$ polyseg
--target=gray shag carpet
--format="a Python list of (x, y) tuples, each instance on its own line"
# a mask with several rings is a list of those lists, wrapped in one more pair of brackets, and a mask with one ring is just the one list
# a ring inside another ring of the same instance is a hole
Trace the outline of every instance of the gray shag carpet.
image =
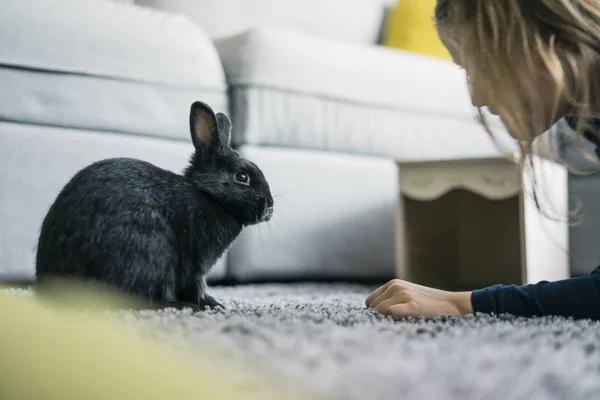
[[(396, 399), (477, 400), (600, 399), (600, 323), (553, 318), (527, 319), (504, 316), (497, 317), (482, 315), (463, 318), (443, 317), (433, 321), (413, 319), (393, 321), (365, 308), (364, 301), (373, 288), (346, 284), (268, 284), (232, 287), (212, 287), (209, 292), (228, 309), (192, 314), (191, 310), (131, 311), (118, 313), (123, 322), (163, 342), (194, 354), (205, 348), (217, 349), (222, 357), (251, 367), (253, 373), (260, 371), (268, 381), (275, 382), (291, 392), (306, 387), (319, 398), (338, 399)], [(249, 388), (257, 377), (224, 372), (223, 376), (234, 384), (247, 384)]]

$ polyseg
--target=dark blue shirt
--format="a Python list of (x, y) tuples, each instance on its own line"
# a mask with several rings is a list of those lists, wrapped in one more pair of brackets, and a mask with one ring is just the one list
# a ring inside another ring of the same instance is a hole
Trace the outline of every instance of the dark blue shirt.
[(497, 285), (485, 289), (474, 291), (471, 298), (474, 311), (484, 313), (507, 314), (526, 317), (543, 316), (549, 315), (571, 317), (578, 319), (588, 319), (600, 320), (600, 267), (589, 276), (575, 278), (554, 282), (548, 282), (544, 281), (536, 284), (524, 286), (509, 286)]
[[(578, 319), (589, 319), (600, 320), (600, 266), (588, 276), (575, 278), (554, 282), (545, 281), (535, 284), (523, 286), (512, 286), (498, 285), (474, 291), (471, 298), (474, 311), (482, 313), (509, 314), (526, 317), (543, 316), (551, 315), (556, 316), (572, 317)], [(600, 119), (589, 121), (584, 135), (586, 139), (597, 145), (596, 152), (600, 159), (600, 139), (598, 133), (600, 129)], [(577, 120), (573, 118), (566, 118), (567, 123), (573, 128), (577, 127)]]

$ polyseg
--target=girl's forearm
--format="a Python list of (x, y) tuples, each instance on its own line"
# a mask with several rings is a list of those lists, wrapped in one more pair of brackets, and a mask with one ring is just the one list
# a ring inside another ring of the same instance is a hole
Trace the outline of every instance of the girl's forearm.
[(460, 312), (461, 316), (462, 315), (472, 314), (474, 312), (471, 298), (472, 296), (472, 292), (460, 292), (452, 293), (452, 300), (456, 307)]

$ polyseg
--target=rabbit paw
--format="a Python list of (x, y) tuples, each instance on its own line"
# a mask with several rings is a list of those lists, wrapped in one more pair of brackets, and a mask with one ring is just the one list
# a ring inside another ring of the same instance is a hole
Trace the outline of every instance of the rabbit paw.
[(188, 308), (192, 309), (193, 312), (196, 312), (203, 311), (203, 307), (197, 304), (190, 303), (188, 302), (172, 301), (165, 304), (164, 308), (174, 308), (178, 310), (182, 310)]
[(198, 304), (201, 309), (205, 309), (205, 307), (207, 307), (211, 309), (214, 309), (218, 307), (225, 309), (225, 307), (211, 296), (206, 294), (204, 294), (200, 299)]

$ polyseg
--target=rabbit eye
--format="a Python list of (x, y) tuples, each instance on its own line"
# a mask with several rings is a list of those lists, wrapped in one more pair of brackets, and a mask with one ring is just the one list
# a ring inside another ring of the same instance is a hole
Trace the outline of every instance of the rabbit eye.
[(248, 175), (247, 174), (242, 172), (239, 172), (235, 174), (235, 177), (236, 181), (237, 181), (244, 184), (248, 184), (250, 183), (250, 179)]

